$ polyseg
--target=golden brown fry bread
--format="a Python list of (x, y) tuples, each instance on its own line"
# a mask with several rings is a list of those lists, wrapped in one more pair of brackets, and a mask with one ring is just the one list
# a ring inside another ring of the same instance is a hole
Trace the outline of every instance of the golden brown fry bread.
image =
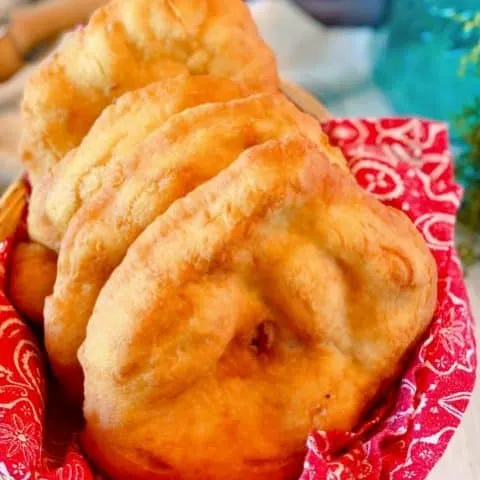
[[(161, 81), (125, 95), (104, 111), (77, 149), (73, 150), (34, 186), (29, 208), (28, 227), (30, 237), (54, 250), (58, 250), (63, 236), (72, 217), (85, 200), (91, 198), (113, 174), (116, 165), (122, 158), (135, 150), (139, 144), (173, 115), (183, 110), (203, 103), (225, 101), (242, 96), (240, 86), (233, 81), (209, 76), (183, 76)], [(115, 182), (121, 182), (125, 173), (117, 168)]]
[(23, 112), (25, 128), (21, 151), (22, 158), (34, 183), (73, 148), (77, 147), (101, 112), (117, 98), (125, 93), (145, 86), (160, 79), (189, 72), (195, 75), (207, 73), (236, 80), (246, 92), (271, 92), (277, 89), (278, 83), (275, 60), (271, 51), (261, 40), (247, 7), (242, 0), (114, 0), (94, 14), (86, 27), (71, 33), (58, 50), (33, 75), (26, 86), (23, 104)]
[[(82, 373), (77, 358), (77, 351), (84, 339), (87, 324), (100, 291), (114, 269), (122, 260), (129, 246), (146, 227), (168, 208), (173, 201), (183, 196), (224, 169), (246, 149), (273, 139), (280, 139), (293, 134), (300, 134), (307, 138), (328, 154), (331, 161), (346, 169), (343, 156), (337, 149), (332, 148), (316, 120), (300, 112), (281, 94), (252, 96), (246, 99), (195, 107), (174, 116), (144, 142), (134, 154), (117, 162), (117, 166), (123, 173), (124, 183), (113, 181), (82, 207), (72, 219), (62, 244), (59, 262), (59, 272), (53, 296), (47, 303), (45, 333), (46, 345), (54, 371), (73, 397), (80, 398), (82, 388)], [(110, 173), (116, 180), (120, 175)]]
[(9, 298), (17, 310), (38, 325), (43, 325), (43, 314), (45, 298), (52, 293), (56, 277), (57, 265), (57, 257), (56, 253), (39, 244), (23, 242), (17, 245), (14, 249), (10, 263), (8, 290), (8, 294)]
[(396, 374), (403, 356), (422, 333), (432, 317), (436, 298), (436, 270), (434, 261), (419, 233), (403, 213), (385, 206), (360, 189), (351, 177), (330, 163), (326, 155), (304, 139), (297, 137), (252, 147), (222, 173), (173, 204), (141, 234), (101, 291), (80, 352), (80, 361), (85, 373), (85, 449), (112, 478), (135, 480), (177, 479), (188, 480), (290, 480), (301, 471), (305, 440), (310, 429), (352, 429), (382, 384)]

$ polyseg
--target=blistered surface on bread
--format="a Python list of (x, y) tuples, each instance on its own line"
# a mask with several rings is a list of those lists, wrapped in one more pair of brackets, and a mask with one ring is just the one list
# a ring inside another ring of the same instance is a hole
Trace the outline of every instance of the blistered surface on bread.
[(431, 320), (436, 299), (436, 265), (419, 233), (404, 214), (377, 202), (312, 144), (296, 135), (250, 148), (220, 174), (176, 202), (138, 237), (103, 289), (96, 304), (79, 357), (85, 373), (85, 448), (114, 478), (203, 480), (292, 479), (301, 469), (305, 440), (310, 429), (352, 429), (384, 381), (396, 374), (402, 358)]
[(94, 14), (87, 26), (71, 33), (56, 52), (35, 72), (26, 85), (23, 108), (25, 130), (21, 150), (22, 158), (34, 183), (69, 151), (78, 146), (100, 113), (117, 98), (125, 93), (145, 86), (160, 79), (190, 72), (195, 75), (208, 73), (237, 81), (246, 92), (271, 92), (277, 89), (278, 83), (275, 60), (272, 52), (261, 40), (247, 7), (242, 0), (113, 0)]
[(186, 75), (160, 81), (146, 87), (124, 95), (104, 110), (78, 148), (71, 151), (48, 173), (34, 185), (29, 211), (28, 226), (30, 237), (54, 250), (58, 250), (63, 236), (72, 217), (82, 204), (100, 190), (109, 180), (119, 183), (123, 180), (125, 174), (120, 165), (123, 158), (129, 155), (151, 134), (173, 115), (191, 107), (205, 103), (226, 101), (242, 97), (241, 87), (234, 81), (210, 76), (193, 76)]
[[(135, 149), (129, 148), (120, 150), (125, 156), (107, 154), (101, 158), (113, 158), (107, 176), (102, 168), (89, 170), (83, 164), (94, 165), (97, 160), (95, 149), (86, 149), (86, 161), (70, 168), (74, 176), (60, 176), (50, 192), (72, 192), (85, 178), (100, 175), (99, 181), (87, 183), (102, 186), (96, 195), (85, 195), (83, 205), (70, 222), (61, 249), (58, 275), (54, 293), (47, 303), (45, 335), (46, 344), (54, 370), (75, 397), (81, 394), (82, 376), (77, 357), (77, 351), (85, 336), (85, 329), (100, 291), (114, 269), (121, 261), (130, 245), (157, 216), (163, 213), (173, 202), (223, 170), (245, 150), (273, 139), (281, 139), (294, 134), (302, 135), (314, 144), (341, 168), (346, 169), (343, 157), (332, 153), (327, 139), (316, 120), (300, 112), (281, 94), (259, 95), (234, 101), (197, 106), (174, 115)], [(106, 124), (103, 129), (97, 128), (99, 121), (91, 131), (98, 131), (97, 140), (110, 137), (109, 128), (117, 129), (116, 125)], [(57, 205), (68, 206), (68, 200), (60, 195)], [(102, 142), (104, 150), (108, 142)]]

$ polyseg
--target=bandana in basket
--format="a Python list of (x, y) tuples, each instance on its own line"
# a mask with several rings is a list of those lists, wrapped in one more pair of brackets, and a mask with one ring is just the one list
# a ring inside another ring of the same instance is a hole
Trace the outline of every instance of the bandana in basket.
[[(417, 119), (330, 120), (324, 126), (332, 141), (342, 149), (359, 184), (383, 202), (403, 210), (411, 219), (425, 238), (438, 264), (439, 277), (437, 310), (433, 321), (423, 340), (412, 356), (403, 376), (380, 406), (373, 410), (356, 432), (313, 432), (307, 440), (308, 451), (301, 480), (390, 480), (424, 479), (442, 454), (459, 423), (470, 399), (475, 380), (476, 360), (473, 320), (462, 275), (460, 263), (453, 244), (455, 220), (461, 197), (461, 189), (454, 183), (452, 158), (449, 151), (447, 128), (445, 124)], [(0, 480), (87, 480), (100, 479), (78, 448), (76, 438), (77, 425), (68, 411), (58, 403), (52, 382), (47, 385), (46, 361), (35, 334), (19, 317), (11, 306), (3, 291), (13, 239), (0, 243)]]

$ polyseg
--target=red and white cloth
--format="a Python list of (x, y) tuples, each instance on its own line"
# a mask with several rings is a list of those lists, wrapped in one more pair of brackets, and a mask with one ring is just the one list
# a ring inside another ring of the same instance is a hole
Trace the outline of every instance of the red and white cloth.
[[(469, 402), (475, 381), (476, 359), (473, 320), (457, 254), (454, 247), (454, 225), (462, 193), (454, 181), (452, 157), (449, 151), (447, 127), (441, 123), (415, 119), (330, 120), (324, 126), (332, 141), (342, 149), (359, 184), (384, 203), (403, 210), (411, 219), (425, 238), (437, 262), (439, 274), (437, 311), (431, 326), (410, 360), (403, 377), (385, 400), (375, 409), (356, 432), (313, 432), (307, 440), (308, 451), (301, 480), (390, 480), (424, 479), (443, 453)], [(31, 329), (20, 319), (3, 292), (13, 238), (0, 244), (0, 479), (5, 480), (88, 480), (99, 479), (76, 444), (75, 422), (57, 405), (53, 385), (47, 385), (45, 355)], [(50, 392), (47, 403), (46, 389)]]

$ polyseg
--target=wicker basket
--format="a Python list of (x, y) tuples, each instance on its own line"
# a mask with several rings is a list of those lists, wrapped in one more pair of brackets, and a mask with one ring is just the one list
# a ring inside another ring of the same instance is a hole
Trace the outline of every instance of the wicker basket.
[(9, 187), (0, 200), (0, 241), (3, 240), (15, 231), (25, 207), (28, 194), (26, 186), (23, 179), (18, 179)]

